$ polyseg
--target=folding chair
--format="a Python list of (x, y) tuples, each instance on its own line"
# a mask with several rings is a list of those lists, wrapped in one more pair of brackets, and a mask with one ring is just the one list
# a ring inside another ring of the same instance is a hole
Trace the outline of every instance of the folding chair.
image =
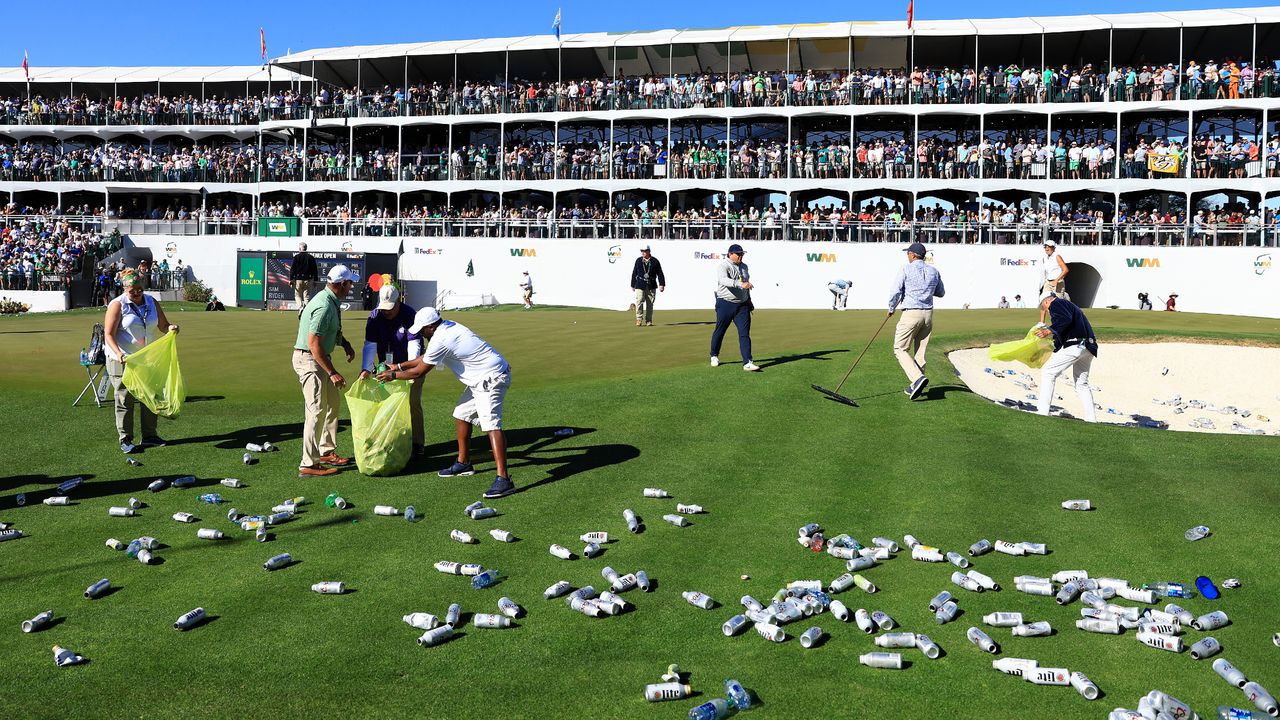
[(106, 399), (109, 383), (109, 378), (105, 369), (105, 352), (104, 329), (102, 323), (96, 323), (93, 328), (88, 350), (83, 353), (80, 360), (80, 365), (85, 369), (88, 379), (86, 384), (73, 403), (73, 407), (77, 406), (86, 393), (92, 391), (97, 406), (101, 408)]

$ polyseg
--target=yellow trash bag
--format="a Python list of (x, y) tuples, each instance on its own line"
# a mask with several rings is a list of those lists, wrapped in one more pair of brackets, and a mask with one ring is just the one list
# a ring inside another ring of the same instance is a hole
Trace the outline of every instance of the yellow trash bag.
[(357, 466), (361, 473), (371, 476), (394, 475), (406, 466), (412, 453), (412, 424), (410, 408), (410, 381), (394, 381), (383, 384), (370, 377), (356, 380), (349, 385), (346, 396), (350, 414)]
[(186, 398), (185, 384), (180, 369), (176, 344), (177, 333), (169, 332), (127, 357), (122, 382), (130, 394), (158, 416), (170, 419), (176, 419)]
[(1004, 361), (1018, 361), (1033, 369), (1042, 367), (1053, 352), (1052, 342), (1051, 338), (1040, 338), (1035, 335), (1036, 328), (1032, 328), (1023, 339), (991, 345), (988, 351), (988, 355), (991, 360)]

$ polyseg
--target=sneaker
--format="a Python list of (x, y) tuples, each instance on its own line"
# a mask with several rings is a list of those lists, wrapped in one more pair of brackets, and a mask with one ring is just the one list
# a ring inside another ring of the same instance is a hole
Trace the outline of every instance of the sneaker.
[(645, 323), (645, 326), (649, 327), (653, 327), (654, 325), (655, 324), (651, 321), (649, 321)]
[(438, 472), (438, 476), (443, 478), (463, 476), (470, 476), (475, 474), (474, 468), (472, 464), (455, 461), (451, 466)]
[(148, 437), (143, 437), (138, 446), (145, 448), (150, 447), (163, 447), (167, 444), (165, 440), (157, 436), (150, 436)]
[(910, 400), (914, 400), (918, 398), (928, 384), (928, 378), (922, 375), (907, 388), (906, 392)]
[(298, 478), (319, 477), (325, 477), (335, 475), (338, 471), (336, 468), (326, 467), (319, 465), (314, 466), (308, 466), (298, 467)]
[(754, 372), (758, 372), (762, 370), (762, 368), (750, 361), (747, 361), (743, 366), (743, 371)]
[(489, 489), (483, 494), (483, 498), (489, 499), (500, 498), (513, 493), (516, 488), (509, 478), (501, 476), (497, 476)]
[(719, 366), (720, 362), (717, 356), (712, 356), (710, 360), (710, 366), (714, 368)]
[(129, 441), (125, 440), (120, 442), (120, 447), (121, 451), (125, 454), (134, 454), (139, 448), (133, 444)]

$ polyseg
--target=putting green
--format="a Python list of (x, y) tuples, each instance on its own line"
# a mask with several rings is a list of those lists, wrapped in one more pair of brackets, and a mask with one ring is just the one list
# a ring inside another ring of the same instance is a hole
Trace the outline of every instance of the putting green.
[[(1244, 587), (1182, 604), (1196, 614), (1225, 609), (1233, 624), (1212, 633), (1247, 676), (1280, 693), (1280, 651), (1269, 639), (1278, 630), (1275, 521), (1280, 441), (1272, 437), (1198, 435), (1099, 426), (1009, 412), (964, 389), (945, 359), (946, 350), (1018, 337), (1034, 320), (1034, 310), (943, 311), (936, 314), (927, 400), (907, 402), (886, 329), (845, 387), (859, 409), (827, 401), (808, 385), (834, 386), (883, 317), (879, 312), (763, 311), (754, 320), (757, 375), (740, 371), (731, 334), (718, 369), (706, 366), (710, 312), (658, 312), (656, 328), (636, 328), (627, 314), (569, 309), (455, 313), (511, 360), (514, 378), (506, 416), (517, 495), (491, 502), (500, 516), (473, 522), (462, 512), (492, 481), (492, 461), (478, 452), (479, 475), (443, 481), (434, 475), (453, 455), (450, 412), (461, 387), (448, 373), (432, 374), (424, 396), (430, 456), (396, 478), (364, 478), (353, 470), (323, 481), (296, 478), (302, 405), (288, 356), (297, 321), (287, 314), (193, 312), (175, 305), (167, 313), (184, 327), (178, 345), (190, 397), (180, 419), (159, 426), (171, 445), (139, 454), (140, 467), (127, 466), (115, 443), (111, 409), (69, 405), (86, 380), (74, 360), (98, 313), (0, 318), (6, 468), (0, 475), (0, 517), (29, 535), (0, 545), (0, 615), (6, 671), (0, 702), (11, 717), (242, 717), (247, 714), (539, 718), (675, 718), (722, 691), (724, 677), (737, 677), (763, 701), (758, 717), (1098, 717), (1159, 687), (1211, 717), (1217, 705), (1246, 703), (1203, 662), (1142, 646), (1132, 636), (1096, 636), (1073, 628), (1081, 607), (1014, 592), (1012, 578), (1074, 569), (1141, 582), (1241, 578)], [(973, 565), (1006, 586), (1001, 593), (970, 594), (949, 583), (952, 566), (913, 562), (906, 552), (863, 573), (882, 590), (838, 595), (851, 608), (883, 609), (907, 631), (927, 632), (945, 651), (938, 661), (907, 648), (902, 672), (860, 667), (857, 655), (876, 650), (870, 637), (824, 613), (789, 625), (780, 645), (749, 632), (727, 639), (719, 629), (748, 593), (766, 602), (787, 581), (836, 578), (844, 563), (796, 544), (796, 529), (811, 521), (858, 538), (917, 536), (923, 543), (961, 552), (979, 538), (1047, 543), (1047, 556), (982, 555)], [(1280, 320), (1094, 310), (1089, 315), (1103, 343), (1120, 339), (1193, 338), (1280, 345)], [(1052, 637), (1013, 638), (1007, 629), (987, 628), (1006, 655), (1085, 672), (1105, 694), (1089, 703), (1068, 687), (1039, 687), (991, 669), (991, 657), (965, 640), (965, 631), (995, 610), (1053, 623)], [(626, 592), (633, 609), (617, 617), (590, 619), (541, 594), (558, 579), (602, 589), (605, 565), (624, 573), (644, 569), (658, 583), (653, 593)], [(493, 612), (506, 595), (529, 611), (511, 630), (460, 628), (459, 637), (435, 648), (420, 648), (401, 616), (414, 612)], [(313, 502), (262, 545), (223, 517), (228, 506), (257, 513), (298, 494)], [(689, 673), (697, 698), (650, 706), (641, 694), (674, 661)], [(485, 591), (432, 569), (438, 559), (499, 568), (506, 580)], [(580, 551), (579, 534), (599, 529), (614, 539), (599, 558), (561, 561), (547, 552), (553, 542)], [(159, 538), (163, 563), (146, 567), (102, 545), (143, 535)], [(38, 501), (59, 481), (84, 476), (71, 507), (14, 506), (17, 492)], [(939, 627), (925, 605), (944, 588), (957, 595), (963, 614)], [(685, 529), (661, 521), (680, 501), (706, 507)], [(239, 463), (245, 443), (268, 440), (281, 447), (251, 467)], [(56, 669), (49, 647), (57, 643), (87, 657), (88, 665)], [(192, 474), (197, 488), (148, 493), (149, 481)], [(185, 633), (171, 627), (180, 614), (204, 606), (212, 620)], [(421, 522), (372, 515), (375, 504), (416, 506)], [(40, 633), (21, 634), (18, 623), (51, 608), (58, 620)], [(682, 590), (702, 590), (721, 604), (708, 612), (682, 600)], [(813, 624), (830, 634), (822, 645), (805, 651), (796, 638)], [(148, 504), (133, 519), (107, 516), (131, 496)], [(105, 576), (117, 590), (99, 600), (83, 599), (84, 589)], [(340, 597), (310, 592), (320, 581), (341, 581), (354, 591)], [(279, 552), (292, 552), (297, 564), (269, 573), (261, 563)], [(647, 526), (639, 536), (627, 532), (622, 510), (633, 507)], [(354, 504), (344, 512), (323, 507), (322, 498), (336, 489)], [(1097, 510), (1066, 513), (1059, 502), (1089, 497)], [(1203, 523), (1214, 536), (1188, 544), (1182, 531)], [(489, 528), (510, 529), (521, 541), (505, 545), (488, 537)], [(202, 492), (220, 492), (228, 502), (217, 508), (196, 502)], [(220, 528), (227, 540), (198, 540), (199, 527)], [(663, 487), (674, 499), (643, 499), (645, 486)], [(465, 546), (448, 539), (455, 527), (481, 542)], [(169, 518), (179, 510), (202, 520), (187, 526)], [(343, 425), (339, 451), (351, 453), (350, 429)], [(357, 337), (363, 319), (350, 313), (345, 325)], [(246, 488), (223, 488), (223, 477), (241, 478)]]

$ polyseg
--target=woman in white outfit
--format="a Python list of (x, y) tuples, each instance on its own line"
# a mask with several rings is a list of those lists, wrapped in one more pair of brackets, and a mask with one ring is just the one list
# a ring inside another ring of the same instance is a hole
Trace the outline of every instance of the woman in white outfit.
[[(1065, 289), (1065, 278), (1069, 272), (1069, 268), (1061, 255), (1056, 253), (1057, 246), (1055, 240), (1049, 239), (1044, 242), (1044, 249), (1046, 257), (1041, 266), (1041, 282), (1040, 293), (1052, 293), (1058, 297), (1070, 300), (1070, 296)], [(1044, 323), (1046, 314), (1042, 308), (1039, 322)]]
[[(126, 270), (120, 277), (125, 292), (108, 303), (104, 321), (104, 332), (107, 349), (107, 372), (114, 388), (116, 423), (121, 449), (126, 454), (132, 453), (139, 447), (157, 447), (165, 444), (156, 431), (157, 417), (152, 411), (134, 399), (122, 382), (125, 364), (129, 356), (167, 332), (178, 332), (178, 326), (169, 324), (159, 302), (143, 292), (143, 280), (136, 272)], [(133, 441), (133, 419), (135, 407), (140, 407), (141, 441), (135, 445)]]

